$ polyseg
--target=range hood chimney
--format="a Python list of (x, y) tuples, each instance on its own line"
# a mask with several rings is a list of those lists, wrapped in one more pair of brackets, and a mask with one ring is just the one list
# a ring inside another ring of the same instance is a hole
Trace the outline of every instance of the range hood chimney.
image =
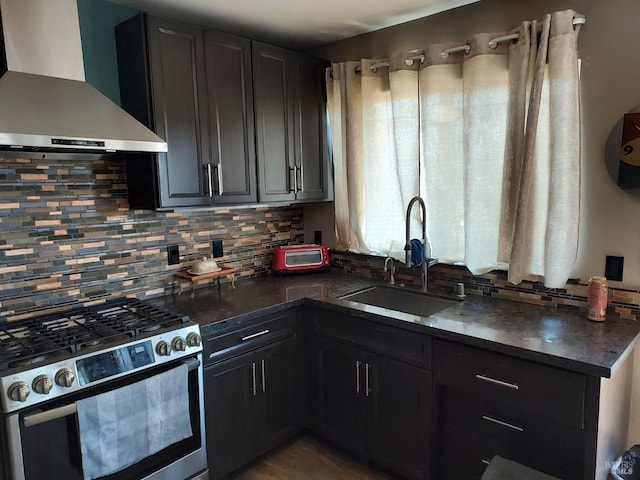
[(4, 73), (0, 79), (0, 149), (16, 149), (58, 151), (95, 151), (167, 152), (167, 143), (135, 119), (85, 81), (78, 12), (76, 0), (0, 0), (0, 15), (2, 19), (3, 43), (0, 47), (0, 67)]

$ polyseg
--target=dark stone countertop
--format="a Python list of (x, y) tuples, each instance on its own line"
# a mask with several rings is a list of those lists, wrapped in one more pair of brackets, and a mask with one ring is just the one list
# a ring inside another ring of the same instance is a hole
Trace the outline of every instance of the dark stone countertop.
[(279, 277), (264, 277), (237, 280), (235, 290), (228, 284), (197, 289), (192, 296), (190, 291), (151, 300), (155, 305), (186, 315), (200, 324), (204, 336), (211, 335), (220, 330), (250, 322), (256, 317), (306, 303), (312, 303), (324, 308), (365, 318), (446, 339), (594, 376), (610, 377), (615, 368), (632, 352), (640, 333), (640, 322), (613, 317), (603, 322), (590, 322), (579, 312), (570, 312), (518, 302), (470, 295), (460, 304), (427, 317), (421, 317), (338, 299), (342, 295), (379, 283), (365, 277), (329, 272), (301, 276)]

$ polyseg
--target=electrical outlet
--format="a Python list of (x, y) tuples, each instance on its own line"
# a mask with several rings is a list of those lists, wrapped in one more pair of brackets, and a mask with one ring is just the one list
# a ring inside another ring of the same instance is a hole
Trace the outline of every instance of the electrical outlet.
[(213, 239), (215, 240), (212, 240), (212, 245), (213, 257), (216, 258), (222, 257), (224, 255), (223, 250), (223, 244), (222, 240), (217, 239)]
[(167, 246), (167, 260), (169, 265), (175, 265), (180, 263), (179, 249), (179, 245), (171, 245)]
[(605, 277), (609, 280), (618, 281), (622, 281), (623, 277), (624, 256), (606, 256), (605, 271)]

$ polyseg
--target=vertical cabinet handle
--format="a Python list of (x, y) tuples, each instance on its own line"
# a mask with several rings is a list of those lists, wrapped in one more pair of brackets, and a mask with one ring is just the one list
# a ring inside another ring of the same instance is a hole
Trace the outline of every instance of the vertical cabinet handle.
[[(210, 198), (212, 198), (217, 195), (223, 195), (222, 163), (214, 164), (210, 163), (206, 164), (207, 186), (207, 193)], [(215, 170), (216, 179), (217, 187), (217, 191), (214, 190), (214, 168)]]
[(370, 368), (370, 364), (367, 362), (365, 365), (365, 396), (368, 397), (370, 392), (370, 385), (369, 378), (370, 378), (369, 374)]
[(223, 195), (223, 180), (222, 167), (222, 163), (218, 163), (217, 166), (217, 177), (218, 191), (218, 195)]
[(256, 385), (256, 366), (254, 361), (252, 364), (252, 388), (253, 396), (256, 396), (257, 392)]
[(265, 361), (263, 358), (261, 361), (261, 365), (262, 383), (262, 392), (265, 392), (266, 390), (266, 384), (265, 365)]
[(361, 363), (360, 361), (356, 361), (355, 363), (356, 367), (356, 394), (360, 394), (360, 367)]
[(207, 175), (207, 179), (208, 195), (211, 199), (214, 195), (213, 189), (212, 168), (212, 164), (208, 163), (210, 164), (206, 164)]
[[(298, 189), (297, 174), (297, 169), (294, 165), (293, 167), (289, 167), (290, 175), (290, 185), (293, 183), (293, 188), (290, 187), (290, 192), (293, 193), (297, 193)], [(293, 174), (293, 180), (291, 183), (291, 174)]]
[(296, 188), (296, 193), (299, 193), (303, 191), (303, 186), (302, 177), (301, 166), (295, 166), (296, 178), (295, 184)]

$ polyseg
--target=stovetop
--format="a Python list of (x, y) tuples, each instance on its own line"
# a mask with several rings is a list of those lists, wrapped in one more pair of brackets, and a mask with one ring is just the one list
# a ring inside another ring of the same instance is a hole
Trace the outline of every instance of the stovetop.
[(26, 366), (70, 353), (78, 353), (129, 338), (134, 338), (144, 333), (159, 331), (166, 328), (174, 328), (190, 321), (188, 317), (184, 317), (162, 310), (136, 299), (122, 299), (104, 304), (41, 316), (24, 321), (0, 325), (0, 373), (10, 368)]

